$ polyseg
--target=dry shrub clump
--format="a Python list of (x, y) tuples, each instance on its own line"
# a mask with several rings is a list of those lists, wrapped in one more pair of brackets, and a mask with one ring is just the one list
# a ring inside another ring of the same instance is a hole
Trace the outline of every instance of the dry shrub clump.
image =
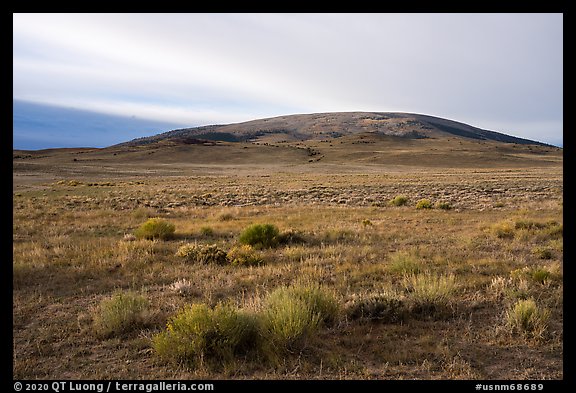
[(210, 245), (194, 244), (187, 244), (180, 246), (175, 255), (182, 258), (189, 262), (204, 264), (211, 264), (224, 265), (228, 263), (228, 259), (226, 251), (222, 250), (215, 244)]
[(194, 304), (184, 309), (169, 320), (166, 331), (159, 333), (153, 337), (153, 347), (157, 354), (163, 359), (193, 366), (214, 365), (220, 364), (234, 360), (236, 356), (243, 355), (253, 348), (257, 347), (256, 342), (258, 337), (256, 320), (253, 315), (228, 303), (218, 303), (213, 309), (204, 304)]
[(376, 321), (390, 323), (398, 322), (403, 320), (405, 316), (405, 305), (404, 298), (399, 294), (393, 291), (385, 291), (381, 292), (358, 295), (354, 296), (346, 305), (346, 314), (350, 320), (359, 320)]
[(194, 304), (184, 309), (169, 320), (166, 330), (154, 336), (152, 345), (157, 354), (164, 359), (193, 366), (211, 365), (219, 365), (232, 361), (239, 356), (244, 356), (251, 352), (263, 354), (268, 359), (278, 359), (278, 355), (299, 350), (305, 347), (308, 341), (321, 327), (333, 324), (338, 316), (339, 304), (333, 293), (317, 284), (299, 284), (286, 287), (280, 287), (269, 293), (263, 299), (260, 307), (256, 312), (227, 303), (218, 303), (213, 309), (205, 304)]
[(259, 252), (249, 245), (242, 245), (233, 248), (227, 253), (227, 257), (230, 263), (231, 264), (237, 266), (259, 266), (264, 264), (264, 259)]

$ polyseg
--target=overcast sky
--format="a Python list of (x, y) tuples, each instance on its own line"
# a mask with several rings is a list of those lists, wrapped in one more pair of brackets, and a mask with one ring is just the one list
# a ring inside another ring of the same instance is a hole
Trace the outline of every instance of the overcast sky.
[(13, 95), (15, 99), (175, 123), (190, 126), (235, 122), (289, 114), (340, 111), (394, 111), (420, 113), (452, 119), (483, 128), (558, 145), (563, 144), (563, 14), (357, 14), (13, 14)]

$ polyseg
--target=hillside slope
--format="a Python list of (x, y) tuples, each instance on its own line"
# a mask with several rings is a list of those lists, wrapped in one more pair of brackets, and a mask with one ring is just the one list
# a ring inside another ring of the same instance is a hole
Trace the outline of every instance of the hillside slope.
[(192, 139), (198, 139), (234, 142), (256, 140), (273, 136), (275, 140), (296, 141), (303, 141), (321, 139), (333, 139), (361, 133), (369, 133), (413, 139), (457, 137), (468, 139), (523, 144), (546, 145), (540, 142), (533, 141), (475, 127), (459, 122), (426, 115), (405, 113), (375, 112), (337, 112), (333, 113), (325, 113), (290, 115), (225, 125), (213, 125), (191, 128), (178, 129), (148, 137), (138, 138), (120, 145), (135, 146), (166, 140), (185, 141)]

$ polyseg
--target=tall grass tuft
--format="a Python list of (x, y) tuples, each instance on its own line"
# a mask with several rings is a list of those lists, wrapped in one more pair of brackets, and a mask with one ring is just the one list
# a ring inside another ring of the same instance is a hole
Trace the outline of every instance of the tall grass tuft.
[(389, 257), (390, 260), (387, 266), (388, 270), (394, 273), (403, 274), (415, 274), (421, 272), (422, 266), (417, 257), (413, 252), (403, 251), (398, 251), (393, 253)]
[(288, 287), (280, 287), (268, 294), (264, 300), (263, 307), (260, 314), (262, 323), (261, 327), (263, 337), (274, 353), (290, 352), (304, 347), (308, 339), (321, 327), (335, 322), (339, 309), (339, 305), (333, 293), (316, 284), (298, 284)]
[(527, 338), (532, 338), (538, 340), (544, 338), (548, 327), (548, 322), (550, 314), (549, 310), (539, 307), (534, 300), (531, 298), (518, 300), (506, 313), (506, 323), (512, 332), (518, 333)]
[(149, 316), (148, 309), (148, 300), (143, 296), (133, 292), (129, 291), (127, 292), (119, 292), (107, 299), (102, 300), (95, 312), (93, 318), (93, 325), (96, 335), (100, 337), (106, 338), (128, 332), (145, 325)]
[(450, 303), (453, 295), (456, 289), (456, 279), (454, 274), (441, 275), (430, 273), (420, 273), (418, 274), (409, 274), (404, 276), (402, 282), (408, 293), (408, 298), (412, 303), (416, 311), (430, 313), (447, 307)]

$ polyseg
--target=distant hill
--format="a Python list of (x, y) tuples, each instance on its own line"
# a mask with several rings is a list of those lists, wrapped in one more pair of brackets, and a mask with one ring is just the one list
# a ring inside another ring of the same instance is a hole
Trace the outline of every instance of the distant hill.
[(482, 141), (490, 141), (528, 145), (550, 146), (540, 142), (516, 137), (493, 131), (486, 130), (455, 121), (421, 114), (382, 112), (336, 112), (332, 113), (300, 114), (268, 118), (227, 125), (211, 125), (199, 127), (178, 129), (147, 137), (139, 138), (119, 144), (119, 146), (138, 146), (163, 141), (169, 141), (194, 144), (194, 140), (202, 140), (236, 142), (242, 142), (268, 139), (287, 142), (334, 139), (362, 133), (411, 139), (442, 138), (452, 137)]
[(14, 164), (30, 170), (45, 167), (48, 172), (54, 167), (65, 167), (74, 172), (107, 167), (128, 173), (168, 171), (172, 174), (183, 174), (187, 171), (238, 170), (265, 171), (269, 170), (324, 171), (339, 173), (346, 171), (386, 170), (410, 167), (431, 168), (505, 168), (562, 166), (563, 152), (561, 148), (476, 127), (450, 120), (420, 114), (369, 112), (339, 112), (283, 116), (234, 124), (178, 129), (101, 148), (79, 149), (13, 150)]

